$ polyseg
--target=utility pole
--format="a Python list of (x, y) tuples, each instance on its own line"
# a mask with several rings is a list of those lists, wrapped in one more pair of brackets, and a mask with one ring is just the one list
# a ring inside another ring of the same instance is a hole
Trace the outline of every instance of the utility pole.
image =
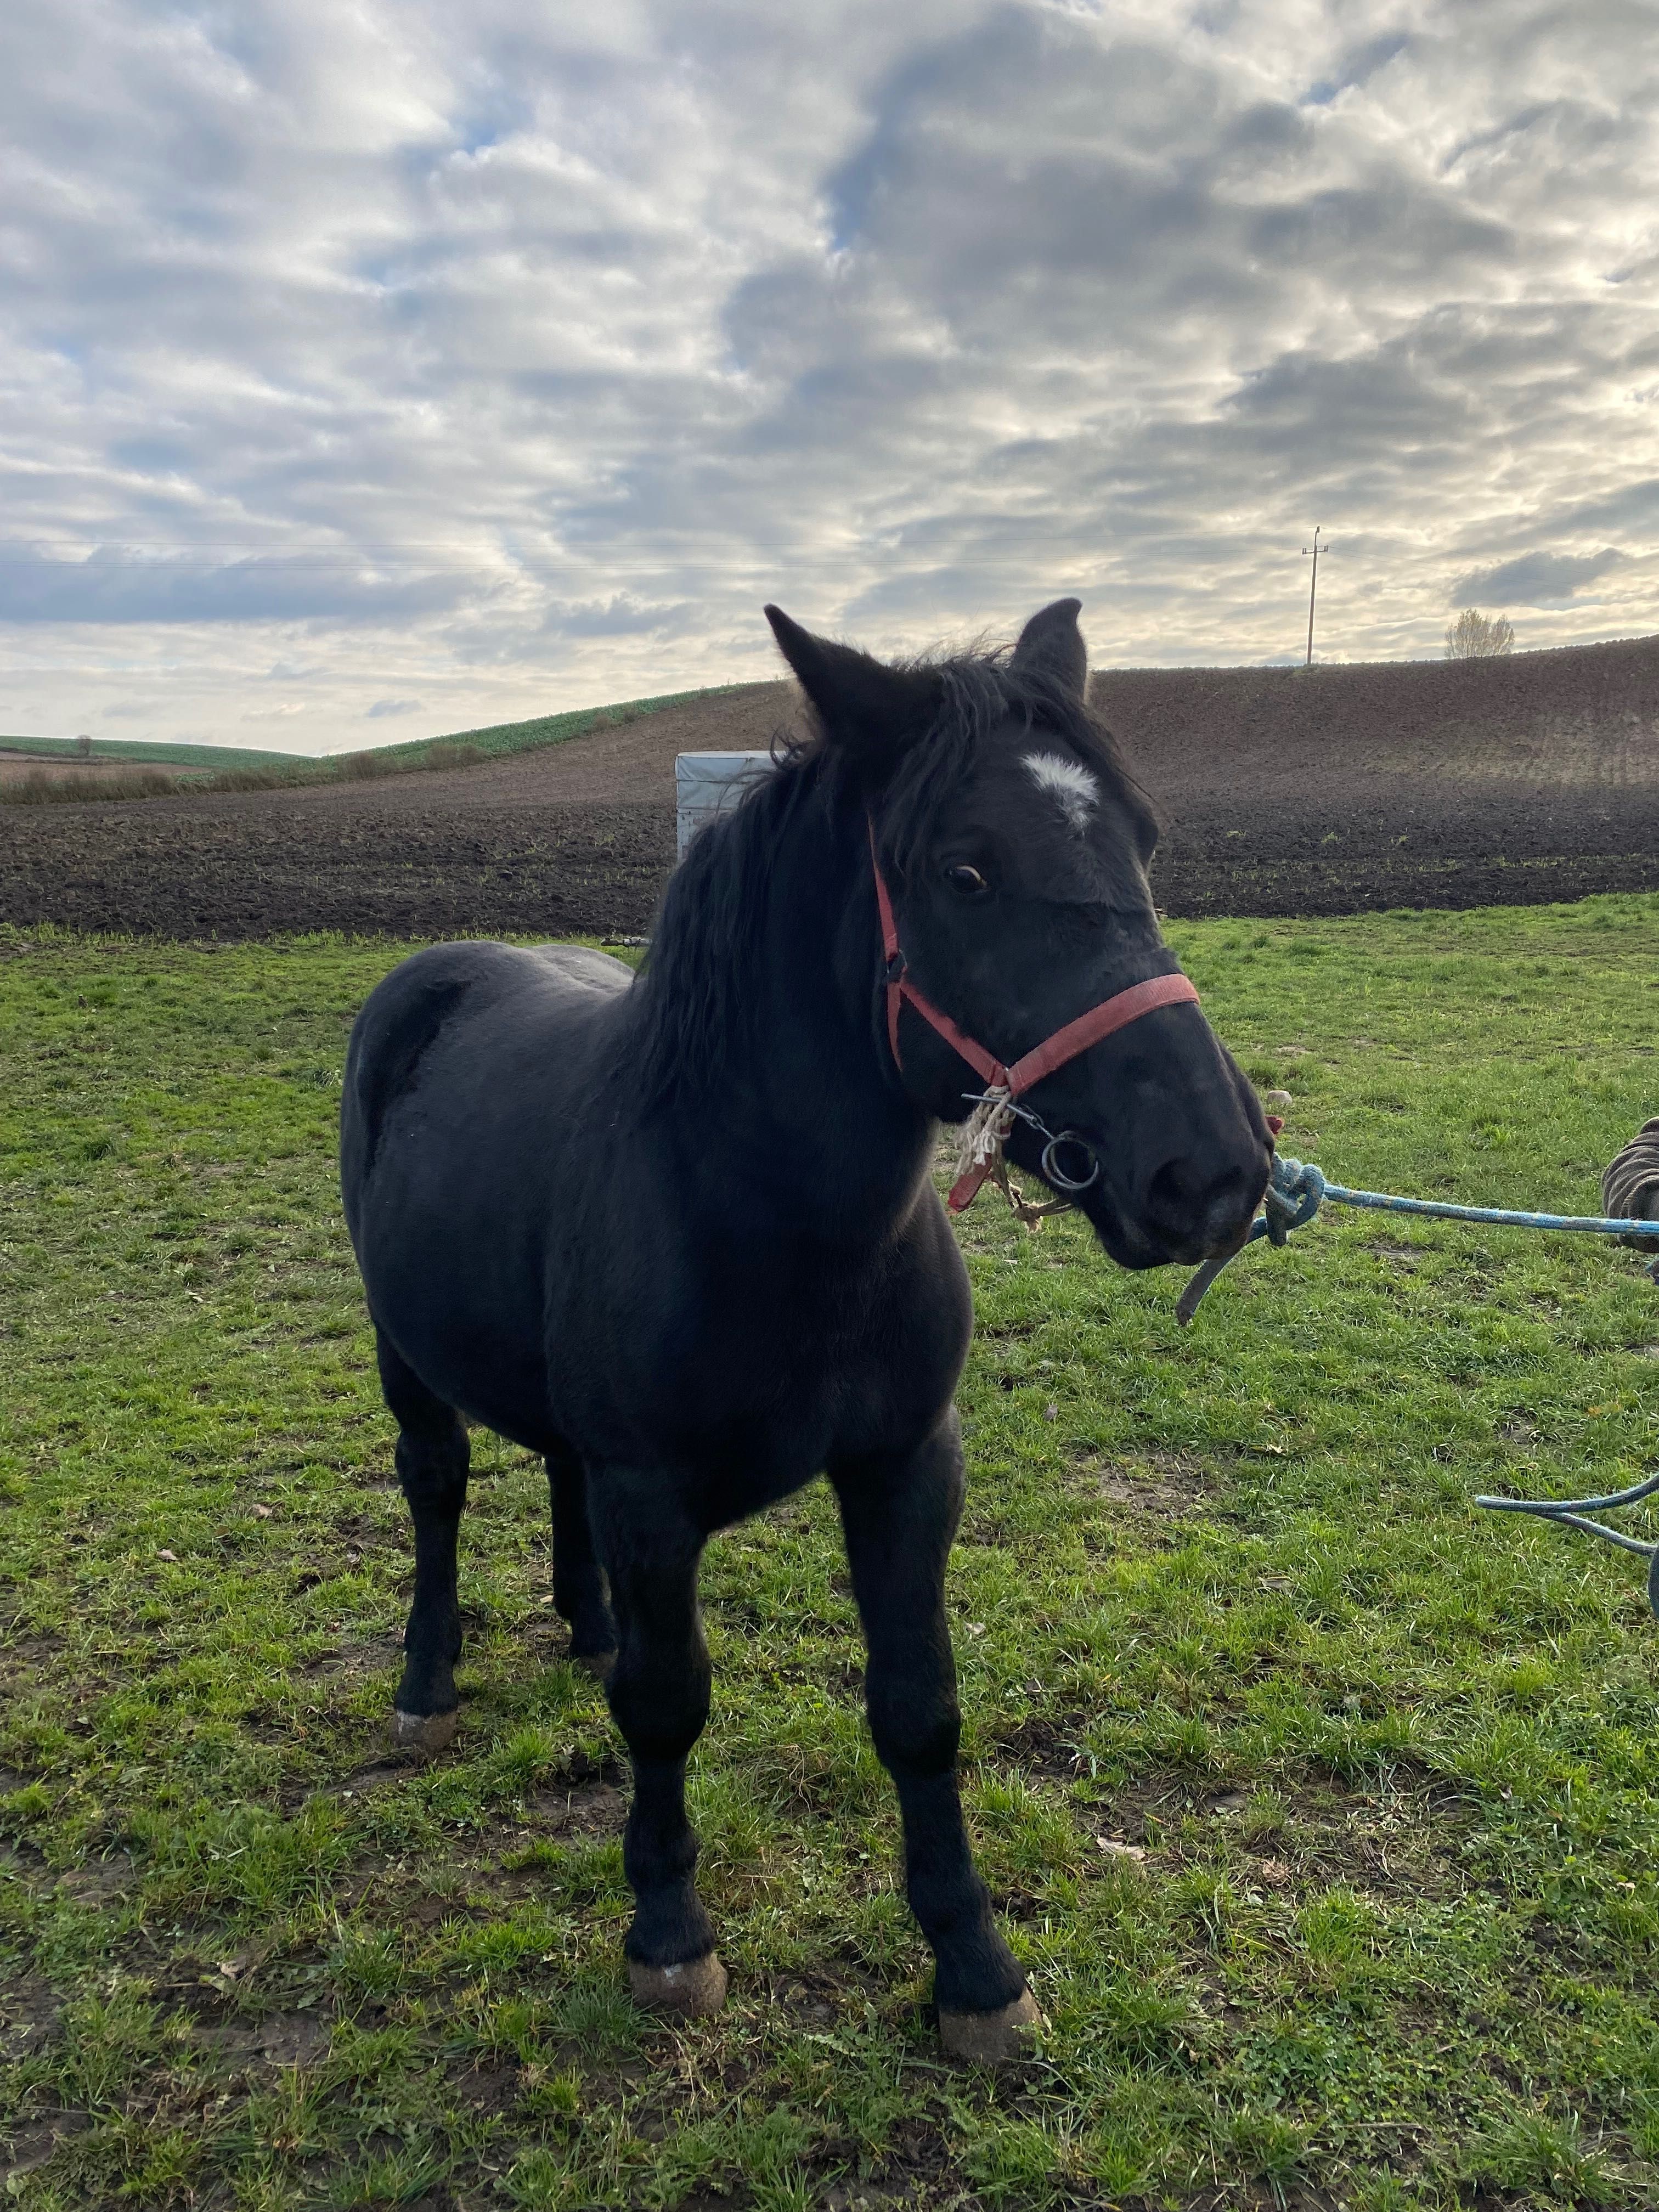
[(1312, 545), (1302, 548), (1304, 558), (1311, 555), (1312, 562), (1306, 665), (1310, 669), (1312, 661), (1318, 559), (1322, 550), (1320, 542), (1322, 526), (1316, 528)]

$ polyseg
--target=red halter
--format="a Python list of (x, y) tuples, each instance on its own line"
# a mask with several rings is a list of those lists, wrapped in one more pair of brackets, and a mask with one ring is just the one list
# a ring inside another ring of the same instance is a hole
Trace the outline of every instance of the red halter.
[[(895, 1064), (902, 1070), (898, 1030), (900, 1010), (906, 1002), (970, 1066), (989, 1089), (1002, 1087), (1012, 1100), (1112, 1033), (1159, 1007), (1200, 1001), (1200, 994), (1181, 972), (1156, 976), (1121, 991), (1058, 1030), (1007, 1067), (933, 1005), (910, 981), (878, 852), (872, 819), (868, 827), (885, 967), (886, 1019), (889, 1042)], [(989, 1171), (988, 1166), (962, 1178), (950, 1194), (951, 1211), (964, 1209)]]

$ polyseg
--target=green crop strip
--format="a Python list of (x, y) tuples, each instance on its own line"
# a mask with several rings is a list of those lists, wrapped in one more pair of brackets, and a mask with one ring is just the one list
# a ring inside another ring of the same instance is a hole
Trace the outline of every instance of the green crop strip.
[[(539, 1467), (483, 1434), (463, 1549), (463, 1729), (454, 1754), (420, 1769), (381, 1748), (410, 1577), (402, 1510), (331, 1168), (340, 1066), (353, 1010), (404, 947), (329, 939), (213, 950), (0, 934), (0, 2171), (20, 2206), (461, 2206), (988, 2204), (1635, 2205), (1658, 2188), (1659, 1642), (1634, 1562), (1556, 1530), (1478, 1516), (1473, 1492), (1612, 1490), (1654, 1462), (1659, 1297), (1637, 1255), (1584, 1242), (1328, 1214), (1283, 1253), (1253, 1249), (1178, 1332), (1176, 1274), (1120, 1275), (1068, 1220), (1027, 1239), (983, 1196), (964, 1224), (980, 1322), (963, 1395), (972, 1493), (951, 1581), (966, 1723), (965, 1784), (984, 1866), (1052, 2024), (1039, 2063), (1000, 2082), (942, 2065), (926, 2016), (927, 1961), (896, 1883), (896, 1816), (860, 1713), (861, 1647), (823, 1488), (713, 1543), (704, 1582), (716, 1701), (693, 1785), (708, 1896), (733, 1985), (720, 2020), (674, 2031), (634, 2014), (624, 1995), (618, 1750), (599, 1692), (559, 1656)], [(1553, 909), (1171, 927), (1212, 1016), (1255, 1080), (1292, 1093), (1285, 1147), (1350, 1183), (1492, 1203), (1594, 1211), (1600, 1165), (1659, 1101), (1653, 994), (1659, 900), (1630, 896)]]
[[(77, 739), (0, 738), (0, 751), (41, 758), (42, 772), (27, 784), (0, 787), (0, 802), (38, 803), (48, 796), (61, 801), (258, 789), (281, 789), (429, 769), (446, 770), (557, 745), (587, 734), (627, 726), (656, 713), (750, 687), (729, 684), (557, 713), (512, 723), (382, 745), (365, 751), (316, 755), (287, 754), (230, 747), (127, 741), (105, 741), (82, 754)], [(89, 780), (81, 787), (44, 772), (58, 761), (71, 767), (85, 758), (102, 765), (137, 763), (141, 773), (131, 780)], [(183, 782), (153, 773), (168, 767), (199, 772)]]

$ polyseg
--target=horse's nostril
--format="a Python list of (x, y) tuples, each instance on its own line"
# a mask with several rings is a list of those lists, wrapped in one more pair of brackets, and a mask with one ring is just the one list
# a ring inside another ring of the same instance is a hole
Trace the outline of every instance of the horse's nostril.
[(1243, 1169), (1234, 1166), (1215, 1173), (1194, 1158), (1168, 1161), (1153, 1174), (1146, 1188), (1146, 1205), (1150, 1224), (1160, 1237), (1180, 1246), (1194, 1245), (1208, 1251), (1244, 1224), (1258, 1194)]
[(1188, 1162), (1182, 1160), (1168, 1161), (1155, 1172), (1148, 1184), (1146, 1195), (1147, 1210), (1163, 1221), (1186, 1223), (1190, 1217), (1198, 1192), (1194, 1187), (1197, 1180)]

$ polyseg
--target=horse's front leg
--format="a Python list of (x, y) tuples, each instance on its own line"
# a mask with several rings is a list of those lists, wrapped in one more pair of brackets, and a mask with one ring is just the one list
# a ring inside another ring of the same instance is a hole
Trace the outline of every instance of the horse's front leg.
[(942, 2040), (948, 2051), (994, 2063), (1025, 2056), (1042, 2018), (1019, 1966), (995, 1924), (986, 1886), (974, 1866), (960, 1804), (956, 1768), (961, 1722), (944, 1597), (945, 1566), (962, 1508), (963, 1480), (958, 1425), (952, 1407), (926, 1442), (908, 1455), (878, 1455), (832, 1467), (854, 1584), (867, 1644), (866, 1698), (874, 1744), (897, 1790), (902, 1815), (908, 1899), (936, 1956), (935, 1992)]
[(606, 1686), (611, 1712), (629, 1748), (635, 1790), (624, 1835), (624, 1870), (635, 1899), (635, 1914), (624, 1945), (633, 1996), (641, 2005), (684, 2016), (716, 2012), (725, 2002), (727, 1978), (714, 1950), (714, 1933), (694, 1883), (698, 1846), (684, 1807), (686, 1759), (708, 1721), (712, 1671), (697, 1611), (696, 1577), (704, 1538), (675, 1508), (668, 1476), (613, 1468), (595, 1470), (589, 1485), (589, 1509), (617, 1630), (617, 1655)]

